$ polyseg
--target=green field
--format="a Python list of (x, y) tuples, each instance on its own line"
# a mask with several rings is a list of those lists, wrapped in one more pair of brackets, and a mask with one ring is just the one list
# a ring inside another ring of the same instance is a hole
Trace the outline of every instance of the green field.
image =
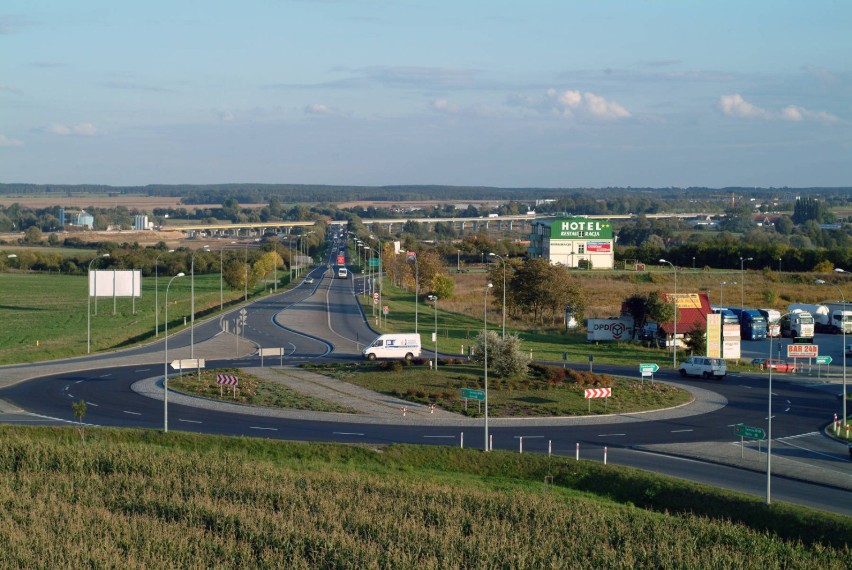
[[(489, 379), (489, 414), (494, 417), (533, 416), (564, 416), (615, 413), (626, 413), (671, 407), (691, 401), (691, 394), (662, 383), (641, 382), (623, 378), (608, 378), (612, 383), (613, 396), (605, 399), (586, 400), (583, 393), (586, 386), (570, 382), (551, 382), (530, 377), (503, 380), (492, 375)], [(442, 363), (436, 372), (423, 365), (389, 367), (377, 364), (366, 363), (358, 365), (317, 364), (304, 367), (378, 392), (425, 404), (434, 404), (443, 409), (476, 417), (483, 413), (476, 401), (464, 402), (460, 395), (461, 388), (482, 389), (484, 373), (482, 366), (463, 363)]]
[[(158, 295), (155, 295), (155, 277), (142, 277), (141, 297), (134, 301), (129, 298), (91, 300), (91, 309), (89, 305), (86, 276), (38, 273), (9, 272), (0, 274), (0, 297), (4, 316), (0, 322), (0, 364), (39, 361), (87, 354), (87, 317), (91, 310), (91, 348), (93, 353), (155, 339), (155, 296), (159, 302), (159, 333), (161, 339), (164, 333), (166, 276), (159, 276)], [(183, 327), (191, 312), (190, 277), (174, 279), (169, 292), (169, 327), (171, 333)], [(218, 274), (195, 276), (195, 294), (196, 320), (218, 310), (220, 301), (220, 279)], [(231, 291), (225, 285), (223, 295), (225, 304), (242, 301), (243, 291)], [(262, 288), (249, 293), (258, 294)]]
[(611, 465), (563, 458), (440, 447), (393, 446), (377, 448), (323, 444), (306, 444), (132, 430), (90, 429), (81, 435), (76, 429), (2, 427), (0, 431), (0, 502), (0, 567), (77, 568), (82, 567), (159, 568), (593, 568), (848, 568), (852, 523), (848, 518), (781, 504), (766, 506), (758, 499)]

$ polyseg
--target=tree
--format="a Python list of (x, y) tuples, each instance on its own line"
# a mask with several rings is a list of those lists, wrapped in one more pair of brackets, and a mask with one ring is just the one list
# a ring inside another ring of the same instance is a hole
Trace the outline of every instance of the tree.
[(26, 229), (24, 233), (23, 242), (29, 244), (37, 244), (41, 242), (43, 238), (43, 233), (37, 226), (31, 226)]
[(82, 440), (85, 441), (85, 434), (83, 422), (86, 412), (86, 403), (83, 399), (72, 403), (72, 408), (74, 416), (78, 422), (78, 426)]
[(493, 362), (494, 369), (497, 376), (503, 378), (507, 378), (515, 376), (525, 371), (527, 367), (527, 359), (521, 350), (520, 343), (521, 342), (517, 334), (510, 334), (504, 339), (499, 340)]
[(707, 341), (705, 329), (700, 322), (695, 322), (692, 327), (685, 335), (684, 343), (690, 352), (695, 355), (702, 355), (706, 354)]
[(448, 299), (452, 297), (454, 293), (455, 281), (450, 276), (443, 274), (438, 274), (433, 277), (432, 284), (432, 292), (440, 299)]

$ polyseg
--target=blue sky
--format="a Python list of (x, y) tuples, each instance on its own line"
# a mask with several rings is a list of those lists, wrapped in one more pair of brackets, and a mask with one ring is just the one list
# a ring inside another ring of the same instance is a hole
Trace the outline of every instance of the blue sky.
[(78, 1), (5, 0), (0, 7), (0, 182), (134, 184), (243, 182), (376, 185), (417, 184), (568, 187), (643, 186), (850, 186), (852, 176), (852, 1), (600, 1), (408, 0)]

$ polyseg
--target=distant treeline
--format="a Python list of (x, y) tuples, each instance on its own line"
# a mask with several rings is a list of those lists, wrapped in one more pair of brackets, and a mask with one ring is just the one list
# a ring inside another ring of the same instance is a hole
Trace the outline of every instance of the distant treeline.
[(375, 186), (280, 184), (252, 184), (162, 185), (126, 186), (0, 183), (0, 195), (38, 195), (53, 194), (71, 196), (75, 194), (138, 195), (180, 197), (185, 204), (218, 204), (231, 197), (241, 203), (267, 203), (273, 196), (287, 202), (398, 201), (436, 200), (513, 200), (533, 203), (542, 198), (558, 200), (574, 196), (583, 196), (598, 200), (612, 201), (621, 198), (635, 198), (642, 197), (667, 203), (683, 201), (694, 206), (696, 202), (729, 202), (735, 198), (775, 199), (791, 202), (796, 196), (807, 195), (818, 197), (835, 206), (837, 201), (847, 203), (852, 195), (852, 187), (770, 188), (736, 187), (715, 188), (701, 187), (678, 188), (622, 187), (593, 188), (589, 187), (559, 188), (526, 187), (510, 188), (475, 186), (409, 185)]

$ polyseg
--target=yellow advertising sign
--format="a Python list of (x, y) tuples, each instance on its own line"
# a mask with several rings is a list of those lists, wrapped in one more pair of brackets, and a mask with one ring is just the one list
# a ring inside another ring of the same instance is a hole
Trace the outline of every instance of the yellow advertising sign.
[(707, 317), (706, 335), (707, 357), (716, 358), (721, 358), (722, 339), (721, 336), (721, 314), (708, 314)]
[(666, 293), (666, 297), (669, 302), (675, 298), (677, 309), (701, 309), (701, 300), (698, 293), (680, 293), (676, 294), (670, 293)]

